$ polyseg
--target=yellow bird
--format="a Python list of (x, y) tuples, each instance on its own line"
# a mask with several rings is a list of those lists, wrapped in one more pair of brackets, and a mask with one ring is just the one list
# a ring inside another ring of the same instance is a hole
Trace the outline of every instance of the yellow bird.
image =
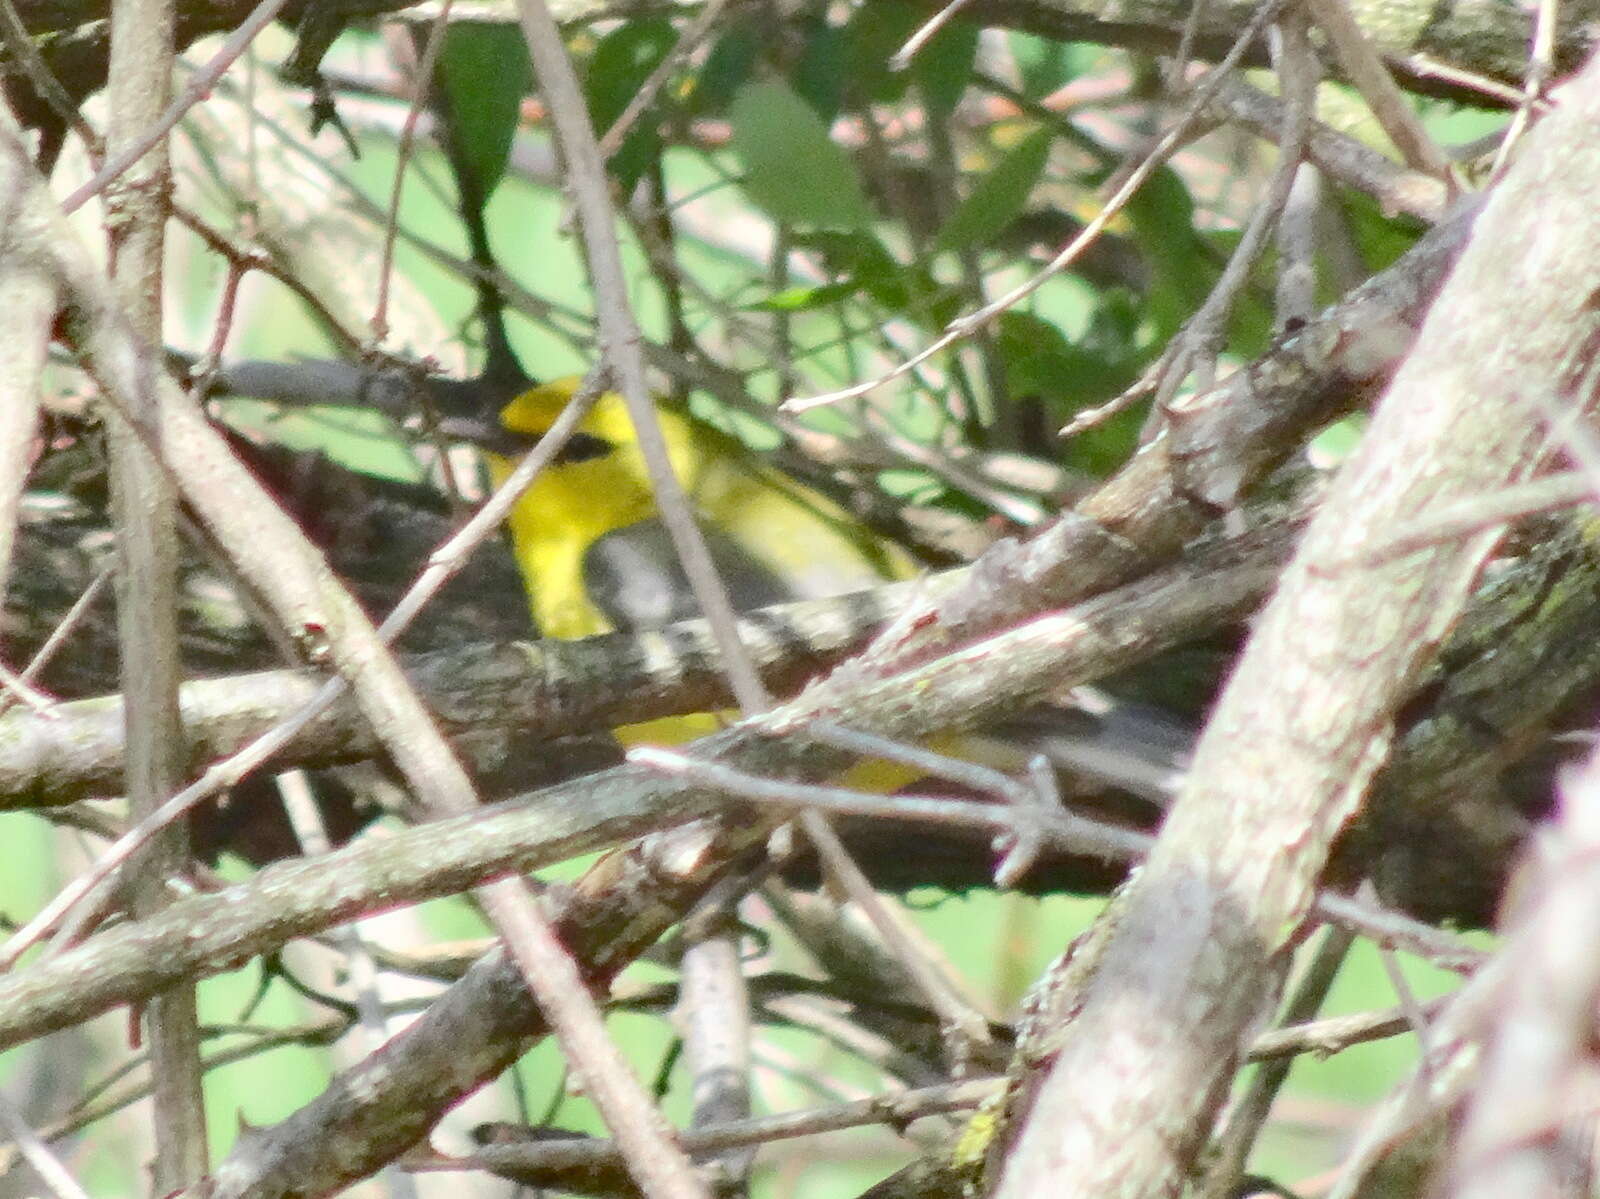
[[(506, 522), (541, 634), (568, 640), (606, 632), (654, 629), (698, 614), (691, 588), (660, 518), (624, 399), (610, 392), (597, 400), (561, 453), (522, 496)], [(916, 564), (903, 549), (876, 536), (832, 500), (754, 458), (743, 444), (664, 406), (657, 411), (674, 470), (698, 514), (713, 559), (737, 609), (746, 610), (781, 601), (843, 594), (915, 574)], [(1030, 722), (936, 743), (938, 747), (1012, 770), (1037, 751), (1064, 767), (1153, 799), (1166, 796), (1185, 764), (1192, 733), (1185, 723), (1144, 705), (1109, 701), (1093, 715), (1057, 708), (1031, 714)], [(547, 432), (581, 383), (567, 377), (526, 390), (502, 409), (501, 422), (506, 431), (535, 439)], [(624, 744), (682, 742), (716, 730), (717, 715), (664, 718), (615, 730)], [(845, 785), (885, 794), (912, 781), (916, 772), (886, 761), (861, 762), (840, 780)], [(491, 473), (497, 486), (511, 473), (515, 461), (490, 453)]]
[[(508, 519), (515, 555), (528, 585), (534, 616), (542, 635), (563, 638), (655, 628), (698, 614), (689, 586), (658, 515), (646, 469), (623, 398), (608, 392), (597, 400), (555, 462), (524, 493)], [(659, 408), (658, 416), (675, 472), (698, 516), (713, 558), (738, 611), (790, 600), (842, 594), (913, 574), (915, 565), (903, 550), (874, 536), (837, 504), (779, 471), (756, 461), (741, 443), (672, 409)], [(509, 432), (536, 438), (546, 433), (581, 383), (575, 376), (536, 386), (505, 405), (500, 420)], [(498, 485), (515, 465), (510, 459), (491, 455), (492, 476)]]
[[(624, 398), (609, 392), (598, 399), (554, 462), (534, 480), (507, 518), (515, 555), (527, 585), (534, 617), (542, 636), (570, 639), (611, 631), (641, 631), (699, 615), (692, 591), (660, 517)], [(913, 575), (917, 566), (904, 550), (875, 536), (833, 501), (758, 460), (741, 443), (672, 409), (660, 407), (658, 416), (674, 470), (697, 514), (713, 560), (737, 611), (792, 600), (838, 595)], [(508, 432), (535, 438), (545, 434), (581, 384), (573, 376), (535, 386), (504, 406), (500, 422)], [(625, 729), (623, 740), (682, 740), (711, 730), (714, 719), (684, 722), (681, 718)], [(508, 476), (515, 462), (491, 453), (491, 474), (497, 486)]]

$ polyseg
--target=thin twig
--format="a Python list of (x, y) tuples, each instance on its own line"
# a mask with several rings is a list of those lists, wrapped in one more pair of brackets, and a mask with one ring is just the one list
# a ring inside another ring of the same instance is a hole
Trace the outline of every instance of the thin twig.
[(933, 37), (970, 4), (973, 0), (950, 0), (918, 28), (906, 42), (887, 62), (889, 70), (897, 72), (907, 69), (912, 60)]
[[(58, 949), (75, 943), (110, 895), (102, 891), (76, 920), (63, 926), (66, 915), (95, 891), (111, 873), (156, 834), (207, 797), (235, 783), (277, 753), (348, 690), (346, 679), (334, 676), (305, 705), (225, 759), (213, 764), (203, 775), (130, 830), (0, 946), (0, 972), (6, 971), (36, 940), (61, 926), (55, 944)], [(378, 629), (381, 637), (391, 641), (400, 634), (431, 597), (466, 559), (472, 547), (494, 531), (539, 472), (552, 461), (580, 422), (598, 391), (592, 386), (581, 387), (548, 432), (467, 525), (444, 545)]]
[(1180, 144), (1191, 126), (1198, 121), (1225, 79), (1265, 25), (1275, 15), (1279, 0), (1265, 0), (1222, 60), (1195, 89), (1191, 101), (1179, 119), (1156, 144), (1082, 231), (1035, 275), (987, 305), (952, 321), (943, 335), (890, 370), (869, 381), (823, 395), (787, 399), (780, 407), (793, 414), (859, 397), (914, 370), (934, 356), (1026, 298), (1071, 263), (1087, 248)]
[[(1288, 1077), (1294, 1058), (1287, 1055), (1266, 1060), (1234, 1104), (1223, 1129), (1214, 1142), (1215, 1152), (1201, 1193), (1204, 1199), (1222, 1199), (1237, 1194), (1239, 1181), (1254, 1144), (1271, 1111), (1274, 1100)], [(1280, 1032), (1304, 1026), (1321, 1008), (1356, 937), (1353, 931), (1333, 926), (1327, 930), (1282, 1012)]]
[[(31, 658), (27, 665), (16, 677), (16, 682), (25, 685), (30, 684), (46, 668), (53, 657), (77, 628), (106, 585), (110, 583), (115, 567), (108, 564), (92, 579)], [(0, 711), (4, 711), (6, 704), (0, 700)]]
[[(251, 1026), (237, 1027), (205, 1026), (207, 1038), (229, 1035), (248, 1036), (249, 1042), (211, 1053), (203, 1057), (202, 1068), (207, 1073), (256, 1057), (270, 1050), (290, 1046), (304, 1048), (326, 1047), (338, 1041), (349, 1028), (350, 1020), (332, 1013), (314, 1022), (263, 1030)], [(148, 1063), (147, 1053), (140, 1052), (123, 1060), (104, 1077), (91, 1082), (68, 1113), (38, 1130), (46, 1139), (55, 1140), (73, 1135), (106, 1118), (149, 1099), (151, 1091), (148, 1082), (138, 1082), (113, 1090), (119, 1081), (128, 1078)], [(0, 1145), (0, 1173), (5, 1173), (14, 1158)], [(414, 1014), (421, 1005), (396, 1005), (395, 1015)]]
[(1326, 569), (1337, 570), (1344, 566), (1372, 566), (1523, 518), (1561, 508), (1593, 502), (1597, 499), (1596, 480), (1584, 471), (1569, 471), (1509, 486), (1486, 495), (1469, 497), (1422, 514), (1409, 523), (1398, 526), (1381, 544), (1361, 548), (1343, 563), (1331, 563)]
[(1013, 803), (1028, 802), (1028, 789), (1003, 771), (936, 752), (925, 747), (857, 731), (833, 722), (825, 722), (813, 726), (808, 733), (814, 739), (862, 757), (875, 757), (907, 766), (921, 775), (942, 778), (977, 792), (987, 792)]
[(977, 1046), (990, 1042), (988, 1022), (938, 970), (892, 914), (821, 812), (807, 809), (800, 814), (800, 824), (833, 879), (842, 885), (847, 896), (863, 913), (938, 1016), (953, 1072), (957, 1077), (966, 1072)]
[[(740, 929), (735, 900), (711, 896), (685, 923), (686, 946), (679, 964), (678, 1002), (673, 1016), (683, 1041), (683, 1061), (690, 1077), (691, 1129), (696, 1131), (751, 1116), (750, 1080), (751, 1026), (749, 994), (739, 950)], [(753, 1160), (751, 1152), (734, 1150), (695, 1155), (704, 1169), (711, 1171), (719, 1193), (746, 1187)]]
[(481, 886), (478, 891), (545, 1014), (572, 1066), (621, 1147), (627, 1167), (647, 1195), (670, 1199), (709, 1199), (710, 1190), (694, 1169), (662, 1115), (634, 1078), (615, 1041), (608, 1036), (602, 1018), (573, 958), (558, 939), (547, 920), (541, 917), (521, 877)]
[(1513, 148), (1525, 132), (1536, 109), (1542, 101), (1554, 71), (1554, 41), (1557, 27), (1558, 0), (1539, 0), (1534, 13), (1534, 35), (1524, 82), (1523, 98), (1498, 147), (1490, 173), (1491, 180), (1499, 179), (1509, 162)]
[[(285, 269), (269, 255), (239, 248), (202, 218), (181, 204), (173, 204), (173, 216), (195, 235), (201, 238), (212, 251), (222, 257), (241, 275), (253, 270), (262, 272), (293, 293), (312, 313), (325, 331), (345, 350), (354, 351), (360, 347), (360, 340), (345, 329), (330, 308), (294, 273)], [(259, 114), (251, 113), (252, 125), (259, 119)]]
[[(362, 1052), (373, 1053), (389, 1036), (389, 1020), (383, 1004), (378, 971), (359, 927), (352, 924), (331, 931), (329, 939), (336, 951), (343, 955), (358, 1018), (356, 1042)], [(312, 785), (304, 771), (296, 770), (277, 775), (275, 781), (286, 815), (303, 852), (309, 855), (327, 853), (332, 847)], [(390, 1199), (417, 1199), (416, 1182), (392, 1163), (379, 1173)]]
[(81, 139), (92, 162), (97, 166), (104, 151), (99, 136), (83, 116), (80, 106), (67, 91), (40, 53), (33, 37), (23, 23), (12, 0), (0, 0), (0, 42), (12, 56), (37, 93)]
[(1128, 410), (1154, 393), (1162, 373), (1162, 363), (1158, 361), (1142, 373), (1140, 377), (1120, 394), (1101, 404), (1079, 411), (1056, 435), (1063, 440), (1075, 437), (1106, 422), (1123, 412)]
[(1198, 0), (1188, 7), (1176, 52), (1171, 60), (1163, 63), (1167, 89), (1174, 93), (1182, 91), (1183, 80), (1193, 55), (1193, 49), (1200, 27), (1208, 12), (1210, 0)]
[(1333, 892), (1324, 891), (1317, 896), (1316, 911), (1319, 919), (1350, 929), (1382, 946), (1397, 948), (1422, 958), (1443, 970), (1468, 975), (1482, 966), (1489, 956), (1454, 934), (1379, 904)]
[[(626, 402), (660, 515), (723, 653), (735, 693), (745, 711), (758, 711), (769, 703), (765, 688), (740, 643), (733, 609), (672, 465), (649, 391), (639, 346), (641, 335), (631, 313), (604, 170), (577, 78), (554, 19), (542, 0), (518, 0), (519, 20), (564, 158), (595, 292), (603, 358)], [(519, 926), (522, 944), (508, 938), (508, 946), (600, 1111), (626, 1153), (629, 1170), (648, 1193), (683, 1197), (707, 1195), (706, 1185), (667, 1134), (660, 1115), (623, 1064), (568, 956), (547, 924), (529, 904), (504, 916)], [(490, 896), (520, 884), (496, 884)]]
[(25, 1160), (57, 1199), (88, 1199), (87, 1194), (77, 1182), (60, 1159), (21, 1117), (8, 1098), (0, 1096), (0, 1125), (15, 1144)]
[(1402, 62), (1407, 69), (1421, 78), (1435, 78), (1465, 90), (1476, 91), (1498, 104), (1513, 109), (1524, 100), (1524, 93), (1519, 89), (1483, 73), (1444, 61), (1424, 52), (1417, 52), (1405, 56)]
[[(154, 363), (146, 360), (117, 405), (106, 404), (108, 469), (116, 536), (116, 630), (127, 749), (123, 782), (132, 820), (150, 816), (183, 784), (186, 740), (179, 707), (178, 550), (176, 490), (164, 465), (161, 429), (178, 397), (158, 383)], [(166, 130), (150, 135), (172, 86), (177, 14), (171, 0), (112, 0), (109, 36), (107, 154), (138, 149), (126, 172), (110, 182), (105, 196), (112, 290), (129, 333), (152, 345), (163, 345), (163, 263), (172, 174)], [(143, 1015), (150, 1043), (154, 1122), (158, 1128), (150, 1184), (161, 1195), (189, 1186), (207, 1174), (209, 1157), (195, 986), (185, 983), (152, 1000)], [(156, 915), (171, 902), (170, 880), (185, 873), (190, 859), (188, 830), (169, 825), (131, 860), (126, 879), (128, 898), (137, 917)]]
[[(1434, 1047), (1432, 1030), (1423, 1007), (1402, 968), (1393, 948), (1380, 944), (1378, 948), (1380, 961), (1385, 974), (1398, 1000), (1398, 1006), (1407, 1019), (1418, 1042), (1418, 1073), (1425, 1083), (1430, 1081), (1431, 1062)], [(1378, 897), (1377, 889), (1370, 878), (1363, 881), (1357, 891), (1358, 899), (1374, 903)]]
[(1319, 69), (1309, 38), (1308, 15), (1300, 5), (1291, 6), (1278, 23), (1280, 72), (1287, 107), (1281, 127), (1281, 152), (1287, 156), (1292, 146), (1296, 160), (1294, 176), (1277, 226), (1278, 274), (1275, 299), (1275, 326), (1279, 331), (1302, 326), (1313, 317), (1316, 307), (1316, 227), (1321, 205), (1320, 175), (1308, 163)]
[(37, 715), (46, 719), (54, 719), (58, 716), (54, 709), (57, 701), (52, 697), (33, 687), (19, 675), (0, 663), (0, 686), (6, 693), (0, 697), (0, 708), (9, 707), (13, 701), (22, 703)]
[(196, 73), (181, 95), (172, 102), (138, 140), (116, 154), (93, 176), (61, 203), (61, 210), (68, 215), (103, 189), (135, 163), (170, 131), (189, 109), (207, 97), (216, 83), (256, 36), (280, 14), (289, 0), (262, 0), (241, 25), (224, 43), (206, 66)]
[[(919, 1118), (976, 1108), (1002, 1090), (1003, 1078), (984, 1077), (875, 1097), (851, 1103), (732, 1122), (684, 1133), (679, 1137), (685, 1149), (696, 1154), (769, 1143), (781, 1139), (814, 1135), (872, 1124), (904, 1125)], [(556, 1140), (541, 1140), (486, 1146), (462, 1158), (418, 1162), (412, 1168), (422, 1170), (488, 1169), (509, 1174), (604, 1165), (623, 1160), (616, 1143), (591, 1137)]]
[(638, 89), (598, 142), (597, 149), (602, 160), (608, 161), (618, 151), (634, 125), (655, 101), (660, 91), (678, 68), (712, 31), (728, 0), (708, 0), (685, 29), (676, 42)]
[[(1146, 853), (1154, 838), (1120, 825), (1102, 823), (1073, 813), (932, 796), (905, 795), (885, 796), (766, 777), (661, 747), (641, 746), (629, 750), (628, 760), (666, 774), (682, 777), (745, 801), (815, 809), (841, 815), (857, 815), (991, 829), (1006, 837), (1036, 836), (1063, 850), (1118, 861), (1136, 861)], [(1444, 969), (1468, 973), (1481, 964), (1486, 956), (1454, 935), (1390, 909), (1323, 890), (1313, 903), (1316, 916), (1425, 958)]]
[[(1404, 1035), (1411, 1032), (1412, 1024), (1398, 1008), (1326, 1018), (1287, 1026), (1261, 1034), (1252, 1042), (1247, 1055), (1250, 1061), (1267, 1061), (1285, 1055), (1313, 1054), (1325, 1058), (1357, 1044)], [(1448, 1001), (1440, 999), (1424, 1005), (1424, 1011), (1431, 1017), (1437, 1014)]]
[(449, 15), (453, 0), (444, 0), (430, 27), (422, 58), (413, 78), (413, 89), (398, 139), (396, 160), (388, 207), (384, 221), (377, 296), (370, 324), (375, 342), (382, 343), (388, 336), (387, 310), (400, 205), (417, 126), (446, 36)]
[(1456, 186), (1452, 165), (1428, 133), (1373, 48), (1345, 0), (1303, 0), (1312, 19), (1328, 38), (1346, 74), (1366, 100), (1373, 114), (1408, 164), (1443, 181), (1454, 190)]
[(1036, 809), (935, 796), (898, 795), (888, 796), (759, 776), (712, 761), (653, 746), (642, 746), (629, 750), (628, 761), (720, 791), (740, 800), (848, 815), (867, 816), (989, 829), (1009, 839), (1033, 836), (1071, 852), (1088, 854), (1111, 860), (1134, 860), (1148, 849), (1150, 837), (1121, 826), (1098, 822), (1069, 812), (1047, 812)]
[(1162, 354), (1162, 376), (1155, 393), (1155, 410), (1162, 413), (1184, 380), (1197, 371), (1201, 391), (1213, 385), (1216, 358), (1228, 317), (1289, 198), (1304, 151), (1317, 81), (1308, 41), (1297, 17), (1279, 21), (1279, 28), (1285, 31), (1278, 60), (1284, 96), (1283, 123), (1279, 131), (1279, 160), (1264, 196), (1256, 207), (1210, 294)]
[(649, 389), (640, 344), (643, 338), (631, 312), (605, 173), (579, 85), (555, 22), (542, 0), (519, 0), (520, 20), (565, 161), (595, 294), (601, 347), (615, 383), (626, 402), (660, 517), (719, 647), (738, 704), (746, 714), (760, 711), (771, 704), (763, 683), (740, 642), (735, 612), (685, 493), (672, 467)]
[[(1309, 134), (1305, 149), (1307, 159), (1331, 179), (1372, 196), (1385, 213), (1404, 214), (1431, 225), (1442, 219), (1450, 200), (1450, 189), (1441, 180), (1398, 164), (1380, 152), (1316, 119), (1308, 120)], [(1240, 77), (1227, 80), (1214, 103), (1215, 110), (1260, 136), (1276, 140), (1284, 127), (1283, 100), (1259, 90)]]

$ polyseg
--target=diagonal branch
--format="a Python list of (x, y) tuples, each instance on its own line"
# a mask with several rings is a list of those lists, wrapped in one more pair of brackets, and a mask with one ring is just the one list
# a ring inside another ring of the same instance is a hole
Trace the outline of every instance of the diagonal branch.
[[(700, 788), (625, 766), (375, 841), (360, 841), (324, 857), (280, 863), (222, 894), (181, 899), (160, 916), (110, 929), (31, 968), (0, 977), (0, 1045), (12, 1044), (122, 1002), (133, 1001), (185, 977), (215, 973), (249, 956), (376, 909), (459, 891), (484, 879), (526, 870), (712, 814), (723, 804)], [(696, 744), (695, 755), (758, 772), (822, 778), (847, 763), (848, 755), (804, 739), (807, 724), (847, 714), (853, 728), (902, 739), (991, 721), (1063, 688), (1141, 660), (1160, 646), (1176, 644), (1249, 612), (1274, 576), (1290, 539), (1290, 526), (1279, 522), (1215, 544), (1210, 553), (1062, 613), (1054, 613), (893, 678), (846, 676), (830, 686), (818, 685), (794, 702)]]
[(1391, 385), (1355, 458), (1343, 470), (1255, 631), (1198, 748), (1194, 768), (1143, 872), (1097, 928), (1096, 947), (1068, 977), (1051, 1039), (1055, 1060), (1030, 1097), (1000, 1183), (999, 1195), (1175, 1195), (1203, 1143), (1248, 1031), (1264, 1016), (1334, 837), (1358, 806), (1389, 748), (1398, 702), (1453, 622), (1498, 533), (1479, 534), (1381, 566), (1348, 566), (1355, 551), (1416, 512), (1526, 476), (1543, 452), (1542, 413), (1574, 387), (1573, 366), (1592, 357), (1597, 335), (1593, 281), (1600, 276), (1600, 213), (1590, 201), (1600, 182), (1600, 153), (1591, 134), (1600, 116), (1600, 61), (1568, 87), (1564, 104), (1531, 135), (1521, 158), (1481, 213), (1475, 235), (1425, 323), (1416, 349)]

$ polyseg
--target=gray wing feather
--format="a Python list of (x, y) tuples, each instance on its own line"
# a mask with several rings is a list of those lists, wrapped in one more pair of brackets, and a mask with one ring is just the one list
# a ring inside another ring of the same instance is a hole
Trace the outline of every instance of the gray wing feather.
[[(630, 632), (657, 628), (701, 614), (666, 528), (655, 518), (614, 530), (593, 541), (583, 557), (583, 580), (588, 597), (619, 631)], [(711, 556), (736, 610), (745, 611), (796, 598), (779, 577), (728, 536), (711, 527), (701, 525)]]

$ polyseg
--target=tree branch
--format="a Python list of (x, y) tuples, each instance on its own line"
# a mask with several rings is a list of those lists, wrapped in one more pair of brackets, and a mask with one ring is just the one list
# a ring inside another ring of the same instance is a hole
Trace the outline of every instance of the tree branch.
[(1572, 393), (1574, 367), (1594, 354), (1593, 280), (1600, 274), (1600, 214), (1589, 201), (1600, 182), (1600, 153), (1591, 134), (1600, 112), (1600, 62), (1569, 86), (1562, 105), (1538, 128), (1481, 216), (1473, 239), (1425, 324), (1417, 349), (1400, 369), (1355, 457), (1341, 473), (1262, 618), (1199, 745), (1193, 770), (1145, 868), (1104, 919), (1053, 1009), (1054, 1061), (1029, 1098), (998, 1194), (1176, 1195), (1207, 1134), (1248, 1030), (1265, 1015), (1335, 834), (1358, 806), (1390, 743), (1396, 706), (1457, 615), (1497, 535), (1482, 534), (1383, 566), (1330, 568), (1417, 511), (1523, 477), (1540, 458), (1545, 406)]

